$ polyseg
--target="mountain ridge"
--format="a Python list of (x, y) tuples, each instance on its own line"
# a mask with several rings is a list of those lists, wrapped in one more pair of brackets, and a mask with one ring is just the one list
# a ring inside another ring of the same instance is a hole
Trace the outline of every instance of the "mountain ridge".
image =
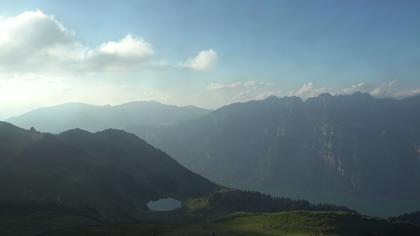
[[(315, 192), (338, 196), (333, 200), (351, 201), (357, 209), (376, 215), (394, 215), (405, 212), (407, 208), (382, 213), (363, 205), (370, 205), (366, 203), (354, 203), (369, 196), (374, 203), (376, 198), (411, 201), (420, 208), (420, 203), (416, 200), (420, 192), (415, 183), (420, 183), (420, 113), (417, 109), (420, 105), (420, 96), (401, 99), (377, 98), (365, 93), (335, 96), (324, 94), (304, 101), (297, 97), (269, 98), (265, 100), (231, 104), (199, 118), (167, 127), (158, 128), (144, 139), (169, 153), (182, 164), (214, 181), (228, 186), (261, 191), (273, 194), (322, 201), (328, 197), (316, 197)], [(345, 200), (351, 196), (357, 200)], [(398, 208), (398, 203), (389, 204)], [(336, 204), (348, 204), (342, 202)]]
[(26, 128), (34, 127), (45, 132), (58, 133), (75, 128), (82, 128), (91, 131), (99, 131), (107, 128), (126, 129), (152, 127), (173, 124), (182, 121), (198, 117), (212, 111), (207, 109), (191, 106), (179, 106), (162, 104), (156, 101), (135, 101), (117, 105), (108, 105), (100, 106), (83, 103), (74, 102), (61, 104), (49, 107), (43, 107), (30, 111), (19, 116), (15, 116), (8, 119), (6, 121), (17, 125)]

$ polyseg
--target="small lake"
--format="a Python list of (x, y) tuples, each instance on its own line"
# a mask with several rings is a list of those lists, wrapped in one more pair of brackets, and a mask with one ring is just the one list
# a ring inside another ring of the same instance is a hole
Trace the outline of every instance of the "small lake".
[(147, 208), (148, 206), (149, 210), (156, 211), (170, 211), (178, 209), (182, 207), (182, 203), (179, 201), (175, 199), (171, 198), (163, 198), (165, 199), (160, 199), (156, 201), (149, 201), (147, 204)]

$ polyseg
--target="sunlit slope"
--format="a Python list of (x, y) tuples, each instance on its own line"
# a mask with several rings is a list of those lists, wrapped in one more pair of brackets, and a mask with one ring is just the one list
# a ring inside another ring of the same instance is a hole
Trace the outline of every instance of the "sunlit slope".
[(420, 233), (420, 228), (411, 225), (391, 222), (386, 220), (372, 219), (366, 218), (352, 213), (338, 212), (317, 212), (294, 211), (288, 212), (266, 214), (246, 213), (240, 213), (228, 216), (215, 221), (199, 224), (177, 225), (139, 224), (127, 224), (104, 227), (99, 226), (95, 227), (77, 228), (47, 233), (43, 235), (149, 235), (159, 235), (166, 236), (185, 235), (206, 236), (210, 235), (235, 236), (278, 236), (282, 235), (297, 236), (330, 235), (360, 236), (365, 235), (415, 235)]

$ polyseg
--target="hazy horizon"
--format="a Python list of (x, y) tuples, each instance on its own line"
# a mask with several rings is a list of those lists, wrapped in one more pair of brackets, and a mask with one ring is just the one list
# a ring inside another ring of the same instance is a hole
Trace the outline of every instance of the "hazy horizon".
[[(151, 102), (151, 103), (155, 102), (163, 105), (181, 107), (188, 107), (190, 106), (198, 108), (205, 109), (212, 111), (212, 110), (216, 110), (225, 106), (227, 106), (237, 102), (242, 103), (253, 101), (263, 100), (271, 96), (277, 97), (281, 99), (287, 97), (298, 97), (304, 101), (311, 98), (314, 98), (322, 94), (329, 94), (333, 96), (347, 95), (351, 95), (360, 92), (368, 94), (373, 97), (376, 97), (368, 92), (365, 92), (358, 90), (351, 93), (340, 93), (320, 92), (319, 94), (315, 94), (311, 96), (305, 97), (292, 95), (278, 96), (274, 95), (270, 95), (266, 97), (252, 99), (248, 100), (240, 101), (224, 104), (218, 107), (212, 108), (204, 107), (195, 105), (187, 104), (184, 105), (172, 104), (168, 102), (161, 102), (153, 99), (147, 100), (135, 100), (112, 104), (107, 103), (105, 104), (98, 104), (82, 102), (76, 102), (72, 101), (66, 102), (37, 107), (32, 108), (26, 111), (21, 112), (14, 115), (4, 117), (0, 116), (0, 121), (4, 120), (5, 122), (11, 118), (17, 117), (25, 114), (29, 112), (35, 111), (38, 109), (48, 108), (53, 107), (71, 104), (81, 104), (90, 106), (103, 107), (109, 106), (114, 107), (127, 104), (134, 103), (146, 103)], [(377, 97), (378, 98), (382, 98), (401, 99), (420, 95), (420, 94), (408, 94), (410, 95), (399, 97)]]

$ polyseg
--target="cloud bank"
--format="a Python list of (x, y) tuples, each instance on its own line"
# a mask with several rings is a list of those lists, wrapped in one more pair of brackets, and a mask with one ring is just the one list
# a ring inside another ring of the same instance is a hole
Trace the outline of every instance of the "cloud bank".
[(281, 97), (286, 96), (296, 96), (305, 99), (312, 97), (315, 97), (323, 93), (329, 93), (333, 95), (341, 95), (352, 94), (356, 92), (361, 92), (368, 93), (377, 98), (402, 98), (411, 96), (420, 95), (420, 89), (416, 88), (412, 89), (403, 89), (400, 85), (400, 81), (396, 80), (378, 83), (359, 83), (345, 87), (338, 87), (338, 88), (323, 86), (318, 86), (312, 82), (308, 82), (295, 89), (287, 89), (283, 88), (281, 83), (268, 83), (251, 80), (249, 81), (239, 81), (228, 83), (211, 83), (207, 85), (206, 90), (212, 93), (222, 94), (230, 102), (243, 102), (251, 100), (259, 100), (271, 96), (277, 96)]

